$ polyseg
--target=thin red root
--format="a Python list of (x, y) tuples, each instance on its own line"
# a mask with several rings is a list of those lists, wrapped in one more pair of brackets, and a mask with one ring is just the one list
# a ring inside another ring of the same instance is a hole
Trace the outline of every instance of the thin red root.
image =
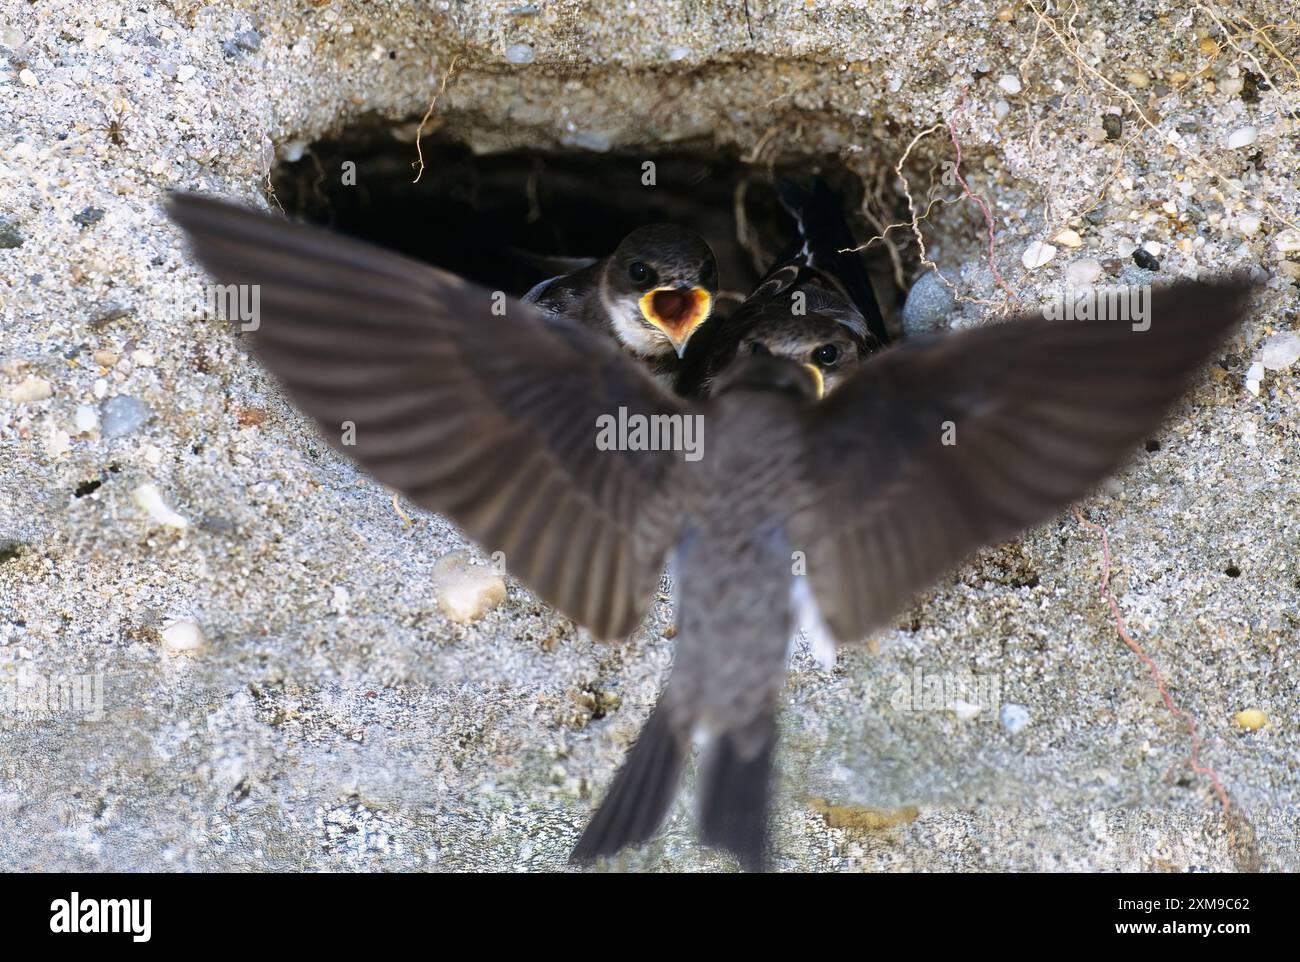
[(990, 209), (981, 197), (973, 193), (961, 172), (962, 150), (955, 128), (955, 119), (964, 107), (965, 99), (964, 89), (953, 113), (947, 120), (947, 125), (955, 152), (954, 176), (962, 188), (965, 196), (975, 202), (981, 210), (986, 221), (988, 236), (988, 263), (995, 279), (1008, 296), (1008, 302), (1014, 300), (1016, 296), (1001, 274), (995, 262), (995, 228)]
[(1163, 676), (1156, 662), (1148, 655), (1140, 644), (1130, 636), (1125, 627), (1120, 609), (1109, 588), (1112, 566), (1108, 535), (1105, 528), (1084, 518), (1079, 509), (1075, 508), (1074, 514), (1079, 523), (1101, 535), (1103, 554), (1103, 569), (1099, 592), (1111, 609), (1114, 618), (1117, 634), (1148, 670), (1152, 677), (1167, 710), (1185, 722), (1191, 741), (1191, 751), (1187, 763), (1196, 774), (1208, 778), (1226, 816), (1231, 808), (1227, 793), (1214, 769), (1200, 762), (1199, 753), (1202, 741), (1198, 733), (1196, 721), (1190, 712), (1176, 706), (1166, 687)]

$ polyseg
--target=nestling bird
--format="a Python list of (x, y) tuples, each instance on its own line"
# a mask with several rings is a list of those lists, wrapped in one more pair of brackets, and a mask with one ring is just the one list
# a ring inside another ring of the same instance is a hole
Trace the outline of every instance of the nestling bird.
[[(1048, 520), (1115, 470), (1135, 444), (1148, 435), (1244, 313), (1246, 287), (1237, 283), (1183, 283), (1153, 294), (1144, 330), (1124, 320), (1057, 321), (1028, 317), (881, 350), (820, 403), (812, 371), (784, 357), (748, 356), (725, 369), (705, 403), (673, 397), (615, 345), (580, 323), (546, 319), (521, 303), (494, 317), (492, 294), (436, 269), (356, 241), (191, 195), (173, 198), (170, 213), (189, 235), (197, 256), (222, 284), (260, 284), (260, 325), (252, 349), (329, 439), (380, 481), (452, 520), (485, 549), (504, 551), (508, 568), (542, 598), (601, 637), (623, 637), (638, 625), (652, 602), (666, 558), (674, 571), (677, 648), (672, 673), (646, 725), (571, 855), (582, 863), (648, 839), (659, 827), (677, 791), (692, 739), (704, 741), (698, 783), (700, 837), (754, 869), (765, 865), (770, 773), (789, 645), (798, 626), (822, 628), (839, 644), (863, 639), (968, 553)], [(705, 430), (702, 458), (630, 444), (606, 451), (595, 442), (598, 423), (622, 408), (627, 417), (702, 418)], [(354, 447), (339, 443), (345, 420), (355, 424)]]
[(734, 313), (714, 325), (689, 355), (678, 376), (675, 389), (686, 397), (707, 397), (717, 376), (738, 358), (754, 354), (770, 354), (806, 364), (823, 393), (842, 383), (867, 356), (889, 343), (888, 331), (865, 269), (853, 249), (856, 245), (843, 213), (842, 199), (819, 177), (806, 189), (786, 176), (776, 180), (777, 194), (797, 225), (798, 239)]
[(717, 260), (707, 242), (695, 232), (676, 224), (653, 224), (631, 231), (610, 256), (535, 285), (523, 298), (549, 316), (577, 320), (599, 333), (612, 337), (630, 353), (643, 361), (654, 375), (670, 386), (692, 335), (710, 317), (718, 288)]

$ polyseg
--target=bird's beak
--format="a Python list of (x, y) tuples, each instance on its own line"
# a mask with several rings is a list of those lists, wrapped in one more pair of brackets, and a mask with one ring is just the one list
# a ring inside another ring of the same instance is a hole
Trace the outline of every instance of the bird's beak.
[(666, 335), (671, 343), (679, 358), (683, 355), (691, 335), (710, 314), (712, 305), (712, 297), (708, 291), (700, 287), (659, 287), (646, 292), (639, 300), (639, 306), (645, 320)]
[(816, 365), (810, 363), (806, 363), (802, 365), (811, 372), (816, 383), (816, 396), (819, 401), (825, 395), (825, 387), (824, 378), (821, 371)]

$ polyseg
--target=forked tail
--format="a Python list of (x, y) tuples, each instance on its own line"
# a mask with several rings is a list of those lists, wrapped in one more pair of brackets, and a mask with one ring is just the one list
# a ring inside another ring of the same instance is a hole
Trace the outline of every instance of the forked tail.
[(611, 855), (627, 846), (641, 843), (653, 835), (660, 826), (677, 791), (685, 755), (685, 742), (669, 721), (668, 713), (660, 707), (655, 708), (615, 777), (607, 794), (570, 855), (570, 863), (587, 863), (598, 857)]
[(762, 871), (766, 864), (767, 834), (771, 792), (771, 773), (776, 735), (775, 715), (768, 711), (739, 728), (718, 734), (710, 743), (701, 762), (698, 784), (700, 837), (703, 844), (721, 848), (733, 854), (747, 871)]

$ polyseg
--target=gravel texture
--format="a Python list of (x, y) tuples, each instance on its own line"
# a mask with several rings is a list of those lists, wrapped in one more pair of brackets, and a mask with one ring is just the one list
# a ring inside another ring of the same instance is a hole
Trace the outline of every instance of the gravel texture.
[[(1261, 0), (1233, 8), (1272, 31), (1251, 40), (1225, 6), (1103, 0), (1042, 19), (1031, 4), (904, 2), (435, 2), (258, 0), (137, 4), (50, 0), (5, 5), (0, 31), (0, 745), (0, 866), (9, 869), (557, 869), (649, 708), (673, 654), (666, 603), (626, 642), (598, 645), (507, 578), (505, 599), (469, 625), (450, 622), (436, 598), (438, 562), (490, 564), (444, 521), (405, 508), (326, 448), (224, 331), (179, 309), (204, 281), (158, 206), (167, 189), (207, 190), (266, 207), (270, 167), (352, 120), (377, 117), (407, 137), (460, 55), (427, 127), (484, 151), (515, 147), (605, 151), (687, 145), (765, 158), (836, 154), (881, 190), (885, 209), (907, 210), (891, 168), (919, 135), (903, 166), (919, 213), (928, 254), (952, 285), (950, 324), (966, 327), (1002, 313), (1010, 289), (1026, 310), (1057, 297), (1069, 277), (1144, 284), (1196, 273), (1250, 270), (1262, 284), (1256, 312), (1164, 430), (1082, 510), (1110, 532), (1112, 590), (1132, 635), (1159, 666), (1179, 716), (1168, 711), (1144, 663), (1118, 639), (1099, 589), (1101, 538), (1068, 515), (973, 561), (921, 599), (872, 645), (844, 652), (831, 673), (798, 652), (782, 717), (775, 864), (804, 871), (1300, 869), (1296, 646), (1300, 636), (1300, 366), (1258, 367), (1294, 356), (1300, 241), (1300, 54), (1295, 21)], [(639, 869), (725, 868), (730, 863), (694, 844), (688, 789), (660, 838), (614, 864)], [(1231, 809), (1190, 764), (1189, 717)], [(909, 280), (920, 271), (910, 230), (893, 230)], [(950, 688), (936, 708), (910, 689), (919, 675)], [(986, 220), (962, 183), (990, 207), (996, 271), (990, 269)], [(924, 324), (944, 299), (930, 281)], [(1244, 711), (1263, 712), (1262, 728), (1233, 722)]]

